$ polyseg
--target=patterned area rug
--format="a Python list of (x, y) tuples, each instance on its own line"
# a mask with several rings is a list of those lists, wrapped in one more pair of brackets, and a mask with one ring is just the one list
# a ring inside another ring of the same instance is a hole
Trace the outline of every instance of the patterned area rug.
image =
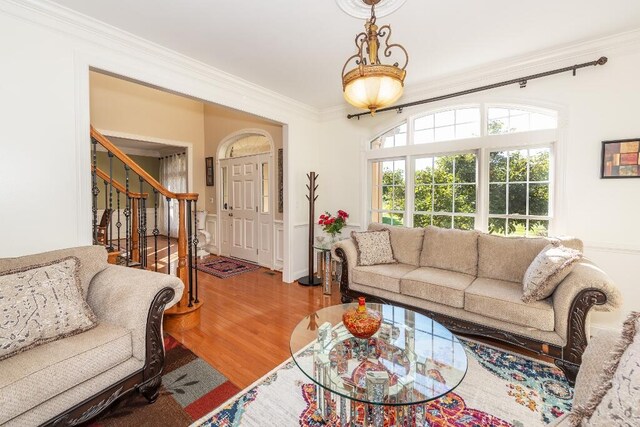
[(198, 262), (197, 269), (199, 270), (223, 279), (247, 272), (256, 270), (260, 268), (258, 265), (236, 259), (220, 256), (212, 256)]
[(120, 402), (114, 407), (90, 425), (94, 427), (165, 426), (187, 426), (213, 409), (217, 407), (241, 390), (229, 381), (225, 377), (170, 336), (165, 335), (166, 360), (160, 395), (155, 403), (149, 405), (144, 397), (136, 393)]
[[(566, 381), (561, 371), (552, 365), (472, 341), (461, 339), (469, 357), (467, 376), (456, 390), (425, 406), (425, 426), (452, 427), (509, 426), (520, 427), (545, 426), (571, 409), (573, 390)], [(340, 426), (340, 419), (335, 415), (325, 424), (316, 410), (314, 385), (290, 359), (269, 374), (231, 399), (216, 410), (197, 421), (194, 426), (228, 427), (297, 426), (305, 427)], [(387, 411), (384, 425), (393, 425), (393, 412)], [(358, 408), (359, 419), (363, 418), (363, 408)]]

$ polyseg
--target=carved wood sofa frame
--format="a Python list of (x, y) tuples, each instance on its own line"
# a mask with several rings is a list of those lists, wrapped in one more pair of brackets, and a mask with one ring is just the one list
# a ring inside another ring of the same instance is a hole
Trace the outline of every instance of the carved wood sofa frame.
[[(566, 346), (562, 347), (468, 321), (441, 314), (422, 308), (396, 302), (392, 302), (393, 305), (404, 307), (421, 313), (437, 321), (453, 332), (464, 334), (487, 337), (511, 344), (553, 358), (557, 367), (563, 371), (569, 383), (573, 386), (582, 360), (582, 356), (588, 343), (588, 333), (585, 328), (587, 315), (594, 305), (604, 305), (607, 301), (607, 297), (601, 290), (593, 289), (583, 289), (573, 300), (569, 314)], [(350, 289), (349, 284), (347, 258), (343, 249), (337, 247), (336, 254), (342, 262), (340, 289), (343, 303), (347, 303), (360, 296), (365, 296), (369, 301), (378, 302), (386, 304), (391, 303), (379, 297)]]
[(155, 402), (158, 397), (161, 383), (161, 376), (164, 366), (165, 357), (162, 330), (162, 323), (165, 305), (173, 299), (175, 292), (172, 288), (167, 287), (160, 290), (156, 295), (149, 310), (146, 327), (146, 350), (144, 367), (113, 385), (71, 408), (65, 412), (48, 421), (44, 426), (76, 426), (84, 423), (100, 414), (117, 401), (135, 391), (139, 392), (151, 403)]

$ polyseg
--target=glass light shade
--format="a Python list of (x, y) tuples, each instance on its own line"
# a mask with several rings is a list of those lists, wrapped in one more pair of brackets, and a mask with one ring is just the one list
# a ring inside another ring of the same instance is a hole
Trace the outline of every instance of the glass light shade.
[(402, 80), (395, 76), (383, 75), (378, 74), (376, 75), (366, 75), (355, 79), (347, 83), (344, 88), (344, 96), (347, 102), (358, 108), (367, 109), (373, 112), (378, 109), (390, 105), (399, 99), (403, 92), (403, 84)]

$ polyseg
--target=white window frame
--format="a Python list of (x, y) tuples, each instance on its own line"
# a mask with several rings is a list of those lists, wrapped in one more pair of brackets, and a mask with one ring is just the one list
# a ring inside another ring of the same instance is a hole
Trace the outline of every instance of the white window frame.
[[(477, 158), (476, 205), (475, 228), (484, 232), (488, 232), (489, 182), (489, 152), (496, 151), (551, 147), (550, 157), (549, 220), (548, 235), (555, 235), (559, 233), (558, 204), (562, 174), (560, 169), (562, 150), (562, 136), (564, 132), (559, 111), (525, 104), (489, 102), (450, 105), (431, 110), (422, 111), (412, 115), (368, 139), (362, 152), (362, 161), (367, 169), (366, 179), (363, 183), (364, 196), (362, 200), (363, 212), (363, 224), (367, 225), (372, 222), (371, 195), (372, 178), (371, 173), (372, 162), (379, 161), (405, 159), (405, 201), (404, 226), (413, 228), (414, 200), (414, 158), (470, 153), (475, 151)], [(418, 144), (414, 144), (414, 120), (429, 114), (446, 111), (474, 107), (479, 108), (481, 136), (477, 137)], [(558, 128), (548, 129), (489, 135), (487, 127), (488, 123), (487, 114), (489, 107), (520, 109), (533, 112), (556, 115)], [(392, 129), (406, 123), (407, 127), (407, 146), (371, 149), (371, 141)]]

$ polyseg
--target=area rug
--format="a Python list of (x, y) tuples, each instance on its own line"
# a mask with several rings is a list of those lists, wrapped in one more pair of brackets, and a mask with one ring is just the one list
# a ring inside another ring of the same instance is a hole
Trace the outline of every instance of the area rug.
[[(483, 426), (508, 427), (525, 427), (545, 426), (571, 409), (573, 390), (566, 381), (561, 371), (552, 365), (469, 340), (462, 340), (468, 355), (468, 371), (462, 383), (452, 392), (426, 405), (424, 426), (478, 427)], [(320, 418), (316, 408), (314, 386), (290, 358), (269, 374), (235, 396), (216, 410), (197, 421), (193, 426), (218, 427), (228, 427), (299, 426), (303, 427), (340, 426), (340, 419), (335, 415), (326, 423)], [(385, 425), (393, 424), (391, 412), (387, 411)], [(309, 356), (307, 363), (311, 363), (310, 350), (302, 354)], [(362, 416), (363, 412), (359, 407), (358, 412)]]
[(94, 427), (165, 426), (187, 426), (223, 403), (240, 391), (238, 387), (228, 381), (225, 377), (170, 336), (166, 334), (165, 339), (166, 358), (160, 395), (156, 403), (150, 404), (139, 393), (135, 393), (122, 401), (90, 425)]
[(247, 272), (256, 270), (260, 268), (258, 265), (236, 259), (220, 256), (213, 256), (198, 262), (197, 269), (219, 278), (223, 279)]

